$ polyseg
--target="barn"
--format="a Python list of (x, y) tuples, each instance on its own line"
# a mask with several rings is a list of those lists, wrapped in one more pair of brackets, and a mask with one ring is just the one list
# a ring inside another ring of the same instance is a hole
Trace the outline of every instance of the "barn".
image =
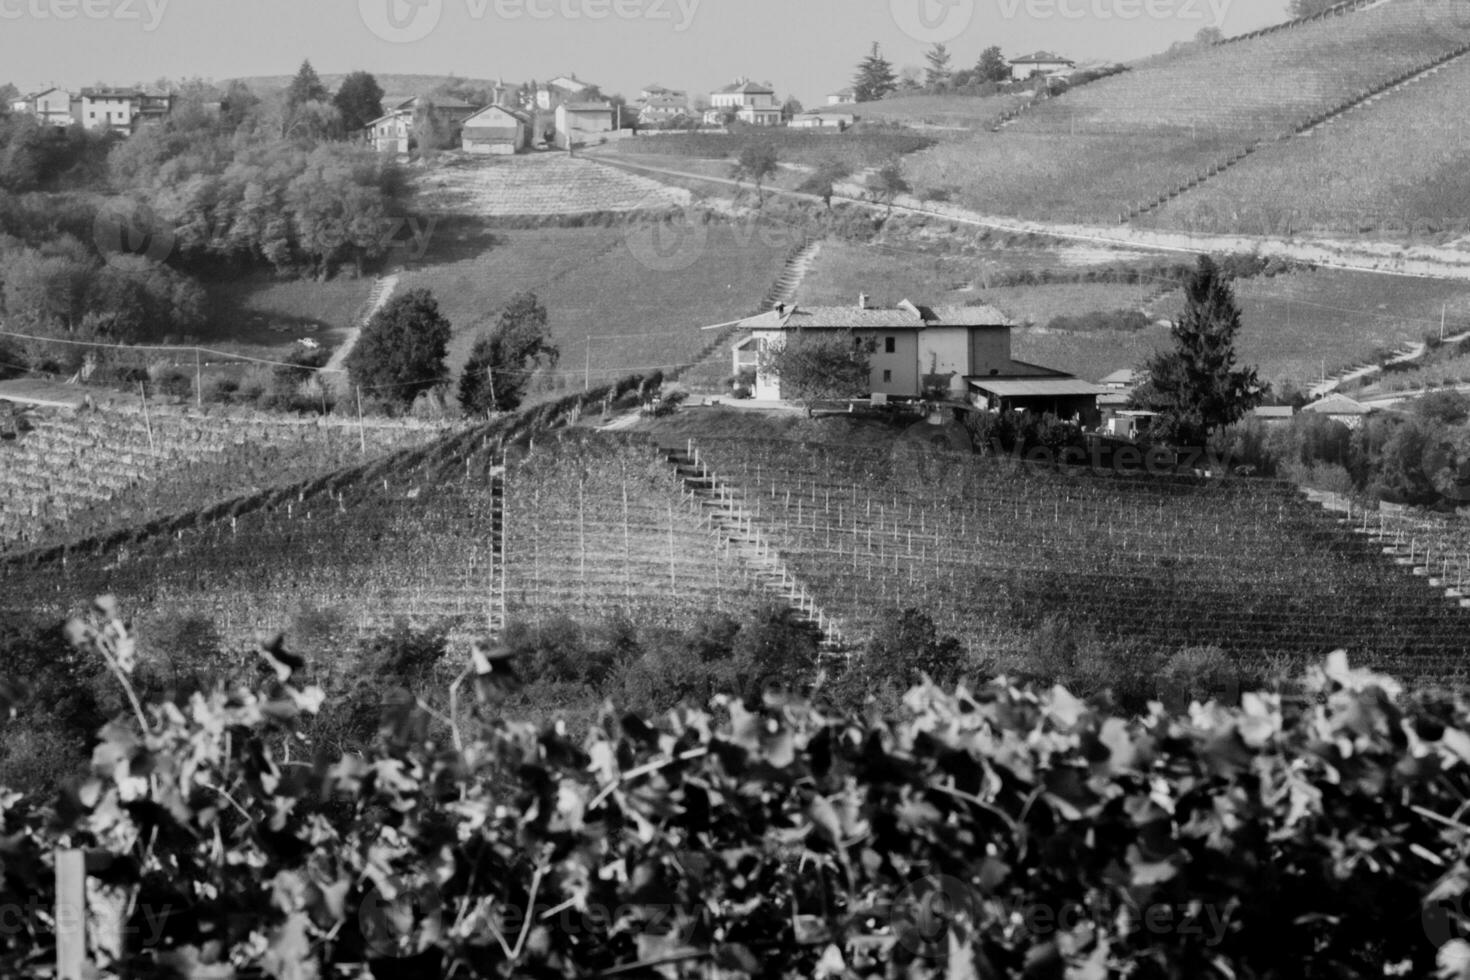
[(471, 153), (497, 155), (512, 155), (531, 148), (532, 136), (532, 118), (527, 112), (501, 105), (491, 105), (473, 115), (465, 121), (462, 133), (462, 149)]

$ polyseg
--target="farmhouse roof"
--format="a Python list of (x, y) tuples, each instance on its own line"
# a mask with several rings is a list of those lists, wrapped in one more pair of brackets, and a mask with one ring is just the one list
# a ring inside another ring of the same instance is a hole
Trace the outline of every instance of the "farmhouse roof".
[(134, 89), (92, 88), (83, 88), (80, 92), (80, 97), (95, 99), (126, 99), (141, 98), (143, 93)]
[(855, 91), (852, 87), (848, 87), (827, 94), (834, 96), (843, 97), (846, 96), (855, 96)]
[(941, 327), (993, 327), (1010, 326), (1011, 322), (999, 309), (987, 306), (967, 306), (931, 307), (914, 305), (906, 301), (896, 308), (863, 308), (856, 306), (830, 307), (787, 307), (784, 311), (776, 310), (741, 321), (741, 327), (753, 329), (846, 329), (913, 330)]
[(529, 113), (519, 109), (507, 106), (495, 104), (484, 108), (465, 120), (465, 127), (467, 131), (474, 128), (472, 124), (482, 120), (493, 112), (499, 112), (509, 116), (522, 123), (528, 123), (532, 120)]
[(748, 80), (742, 80), (731, 84), (719, 90), (720, 94), (738, 93), (743, 94), (774, 94), (774, 89), (768, 85), (756, 83)]
[(1101, 395), (1105, 391), (1099, 386), (1077, 378), (1065, 377), (1008, 380), (982, 377), (966, 378), (972, 387), (998, 397), (1055, 397)]
[(1252, 413), (1254, 417), (1265, 418), (1290, 418), (1294, 416), (1296, 410), (1291, 406), (1260, 406), (1254, 409)]
[(1372, 409), (1342, 394), (1334, 394), (1315, 402), (1304, 406), (1302, 411), (1333, 415), (1367, 415)]
[(1058, 63), (1070, 65), (1075, 65), (1073, 61), (1053, 53), (1045, 51), (1038, 51), (1033, 54), (1010, 60), (1010, 64), (1051, 64)]
[(560, 108), (568, 112), (577, 113), (583, 112), (588, 113), (604, 113), (612, 111), (613, 107), (609, 102), (584, 102), (582, 103), (564, 103)]
[(1131, 369), (1122, 369), (1115, 371), (1101, 379), (1099, 383), (1105, 385), (1132, 385), (1135, 380), (1135, 372)]
[(688, 109), (688, 99), (672, 95), (651, 96), (641, 102), (641, 108), (669, 108)]

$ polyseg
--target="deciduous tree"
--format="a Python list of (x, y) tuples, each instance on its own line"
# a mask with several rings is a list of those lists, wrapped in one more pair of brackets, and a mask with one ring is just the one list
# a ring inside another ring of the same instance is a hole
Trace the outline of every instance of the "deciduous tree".
[(550, 341), (548, 311), (533, 292), (516, 294), (503, 310), (493, 331), (477, 340), (460, 380), (459, 399), (465, 414), (475, 416), (514, 409), (520, 405), (531, 380), (537, 371), (553, 368), (559, 359), (559, 350)]
[(1011, 70), (999, 46), (989, 46), (981, 53), (975, 70), (978, 80), (1000, 82), (1009, 81), (1012, 75)]
[(766, 179), (775, 174), (778, 168), (777, 154), (773, 145), (765, 142), (747, 143), (743, 147), (731, 172), (732, 177), (738, 182), (748, 180), (754, 185), (758, 196), (758, 204), (763, 204), (763, 184)]
[(445, 380), (445, 357), (452, 326), (440, 311), (437, 302), (428, 289), (415, 289), (392, 300), (369, 321), (345, 364), (354, 385), (386, 401), (409, 406), (421, 392), (429, 390)]
[(383, 115), (382, 97), (384, 93), (373, 75), (364, 71), (355, 71), (346, 77), (333, 98), (333, 103), (341, 115), (345, 132), (351, 134), (363, 129), (371, 122)]
[(823, 400), (864, 397), (871, 393), (870, 357), (874, 345), (848, 332), (810, 332), (797, 330), (786, 334), (781, 341), (762, 350), (760, 354), (760, 370), (779, 379), (782, 399), (804, 403), (810, 415), (815, 404)]

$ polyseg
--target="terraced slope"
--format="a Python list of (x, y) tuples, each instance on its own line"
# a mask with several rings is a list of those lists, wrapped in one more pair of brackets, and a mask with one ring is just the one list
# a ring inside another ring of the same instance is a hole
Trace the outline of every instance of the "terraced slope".
[(1000, 131), (942, 145), (914, 157), (909, 170), (916, 189), (948, 189), (958, 201), (983, 212), (1067, 221), (1115, 221), (1181, 187), (1238, 162), (1263, 143), (1278, 139), (1462, 49), (1470, 40), (1470, 21), (1461, 5), (1450, 0), (1385, 0), (1343, 15), (1316, 20), (1097, 81), (1030, 109)]
[(1071, 635), (1166, 652), (1206, 644), (1220, 646), (1246, 663), (1316, 658), (1341, 646), (1379, 667), (1418, 678), (1463, 675), (1470, 666), (1470, 613), (1386, 558), (1379, 547), (1282, 484), (1251, 480), (1207, 481), (1086, 476), (1033, 471), (1004, 460), (707, 438), (698, 443), (702, 457), (724, 481), (742, 489), (744, 501), (818, 600), (860, 638), (894, 610), (915, 606), (932, 612), (938, 624), (979, 648), (1025, 656), (1023, 633), (1055, 620)]
[(484, 426), (297, 486), (224, 503), (167, 524), (140, 527), (64, 552), (56, 550), (0, 565), (0, 610), (61, 613), (89, 597), (110, 592), (120, 596), (144, 624), (161, 615), (207, 616), (229, 644), (246, 644), (262, 629), (283, 628), (302, 609), (330, 613), (362, 636), (382, 631), (400, 618), (417, 627), (446, 624), (461, 632), (481, 633), (504, 614), (537, 618), (578, 612), (601, 617), (620, 611), (645, 624), (687, 625), (713, 611), (745, 612), (760, 602), (751, 578), (729, 562), (651, 443), (593, 435), (554, 444), (544, 433), (505, 453), (502, 441), (520, 427), (515, 422)]
[(461, 157), (421, 179), (418, 186), (421, 204), (431, 212), (484, 217), (511, 216), (551, 216), (681, 207), (691, 202), (689, 192), (580, 158), (550, 153), (506, 158)]
[(1467, 137), (1464, 106), (1470, 95), (1470, 57), (1461, 57), (1422, 77), (1292, 139), (1268, 144), (1234, 167), (1164, 206), (1144, 223), (1165, 227), (1183, 227), (1203, 232), (1312, 233), (1347, 232), (1390, 236), (1464, 234), (1470, 214), (1470, 141)]
[(27, 411), (18, 437), (0, 440), (0, 552), (50, 541), (77, 538), (135, 524), (329, 472), (405, 447), (424, 444), (440, 436), (442, 427), (411, 423), (374, 422), (360, 427), (341, 419), (306, 421), (259, 416), (170, 412), (101, 409)]

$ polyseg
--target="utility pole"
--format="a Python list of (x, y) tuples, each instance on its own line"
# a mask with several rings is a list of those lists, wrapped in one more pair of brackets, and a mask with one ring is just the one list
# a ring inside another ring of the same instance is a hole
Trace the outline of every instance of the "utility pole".
[(360, 448), (362, 455), (366, 455), (365, 433), (361, 402), (361, 385), (355, 387), (358, 420), (359, 424)]
[(590, 389), (590, 333), (586, 335), (586, 340), (584, 358), (584, 392)]

